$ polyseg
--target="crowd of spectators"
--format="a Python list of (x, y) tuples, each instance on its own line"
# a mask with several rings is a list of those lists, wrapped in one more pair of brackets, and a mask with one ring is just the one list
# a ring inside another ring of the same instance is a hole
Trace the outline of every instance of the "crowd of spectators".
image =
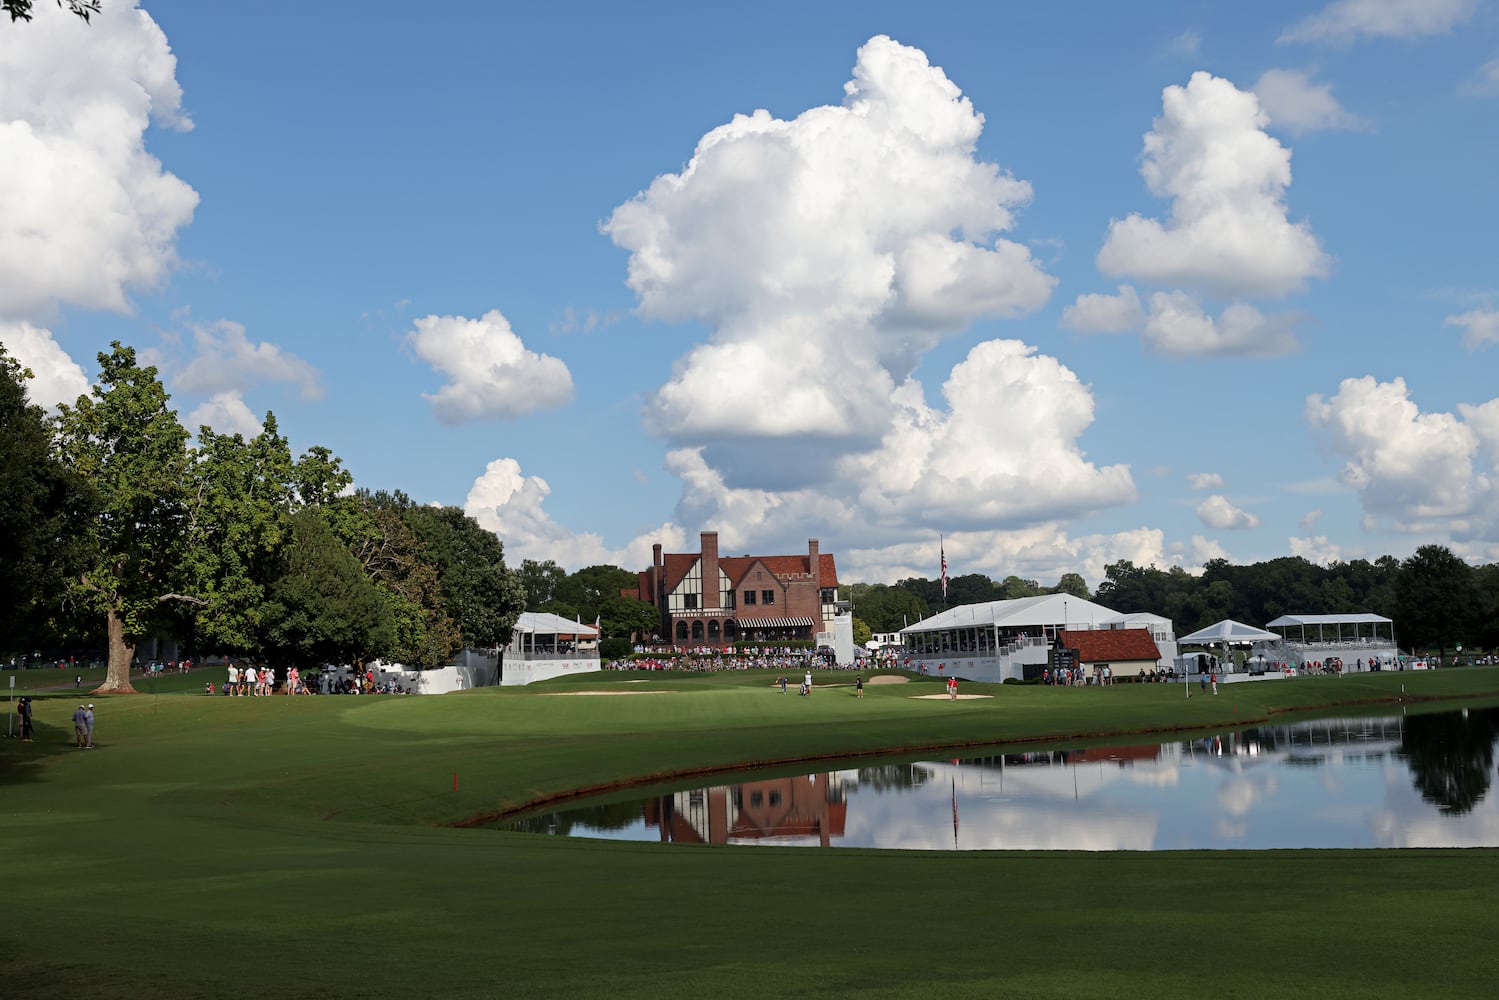
[(759, 669), (791, 670), (828, 669), (865, 670), (876, 668), (894, 668), (903, 666), (894, 652), (886, 654), (866, 654), (847, 664), (837, 664), (830, 649), (821, 649), (768, 646), (748, 648), (699, 646), (679, 649), (671, 646), (637, 646), (633, 656), (610, 660), (602, 664), (604, 670), (689, 671), (694, 672)]

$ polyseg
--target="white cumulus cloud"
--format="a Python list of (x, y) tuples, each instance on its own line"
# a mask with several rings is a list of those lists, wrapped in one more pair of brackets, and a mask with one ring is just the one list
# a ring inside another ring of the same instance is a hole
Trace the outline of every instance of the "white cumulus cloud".
[(1371, 127), (1364, 118), (1346, 111), (1332, 94), (1331, 85), (1313, 83), (1308, 71), (1276, 68), (1265, 71), (1252, 88), (1261, 106), (1273, 124), (1296, 134), (1327, 130), (1345, 130), (1366, 131)]
[(1470, 18), (1478, 5), (1477, 0), (1336, 0), (1325, 8), (1287, 28), (1280, 38), (1280, 42), (1322, 42), (1345, 43), (1372, 38), (1390, 38), (1411, 39), (1447, 33)]
[(1232, 303), (1216, 318), (1208, 314), (1194, 297), (1182, 291), (1153, 293), (1142, 333), (1144, 342), (1154, 349), (1171, 356), (1229, 356), (1272, 357), (1292, 353), (1300, 347), (1293, 330), (1300, 318), (1293, 314), (1266, 315), (1247, 303)]
[(183, 423), (195, 433), (199, 427), (206, 425), (216, 432), (225, 435), (239, 434), (248, 439), (260, 434), (264, 428), (258, 417), (251, 411), (238, 390), (231, 389), (215, 393), (191, 412)]
[(1283, 195), (1291, 182), (1290, 151), (1263, 130), (1268, 119), (1255, 96), (1205, 72), (1196, 72), (1185, 87), (1169, 86), (1163, 93), (1163, 112), (1145, 138), (1142, 174), (1152, 195), (1172, 201), (1165, 221), (1134, 214), (1113, 221), (1096, 262), (1100, 271), (1112, 277), (1132, 276), (1152, 283), (1200, 289), (1216, 296), (1281, 296), (1300, 289), (1309, 278), (1325, 275), (1330, 264), (1309, 224), (1289, 221)]
[(1461, 539), (1499, 532), (1499, 523), (1494, 523), (1495, 483), (1491, 472), (1483, 470), (1478, 459), (1487, 452), (1485, 436), (1493, 431), (1488, 406), (1465, 408), (1475, 421), (1471, 424), (1450, 413), (1420, 412), (1401, 377), (1385, 383), (1368, 376), (1343, 380), (1333, 397), (1309, 396), (1306, 419), (1332, 452), (1346, 460), (1338, 478), (1358, 494), (1368, 520), (1405, 531), (1449, 531)]
[(407, 337), (416, 354), (450, 379), (436, 394), (423, 394), (440, 420), (450, 424), (495, 417), (514, 417), (539, 410), (562, 406), (573, 398), (573, 382), (567, 366), (560, 359), (528, 349), (499, 310), (491, 310), (478, 319), (455, 316), (428, 315), (415, 321), (416, 330)]
[(318, 369), (306, 360), (267, 341), (250, 342), (242, 323), (220, 320), (212, 323), (195, 325), (193, 331), (196, 354), (173, 378), (173, 387), (181, 391), (219, 395), (231, 393), (237, 396), (260, 382), (287, 383), (297, 386), (301, 397), (308, 400), (320, 399), (323, 394)]
[(685, 533), (670, 522), (641, 535), (616, 550), (605, 545), (600, 535), (589, 532), (576, 532), (554, 521), (543, 506), (552, 489), (542, 477), (524, 474), (518, 462), (510, 457), (492, 460), (470, 488), (463, 509), (483, 527), (495, 533), (504, 544), (507, 564), (515, 568), (525, 559), (552, 560), (571, 570), (602, 564), (643, 569), (650, 564), (652, 543), (662, 542), (668, 551), (681, 551), (686, 542)]
[[(925, 351), (980, 316), (1018, 316), (1043, 306), (1054, 284), (1024, 245), (998, 236), (1014, 226), (1014, 211), (1030, 198), (1031, 186), (974, 155), (984, 118), (924, 53), (879, 35), (861, 48), (841, 105), (813, 108), (787, 121), (762, 111), (740, 116), (704, 135), (683, 171), (658, 177), (639, 196), (616, 208), (602, 229), (630, 255), (628, 280), (647, 319), (705, 322), (712, 338), (677, 361), (672, 377), (648, 402), (646, 420), (653, 431), (677, 443), (709, 445), (715, 465), (732, 460), (722, 442), (760, 438), (874, 443), (890, 423), (883, 399), (910, 374)], [(763, 456), (757, 452), (736, 462), (738, 478)]]
[(942, 389), (949, 408), (944, 412), (927, 406), (918, 383), (905, 383), (886, 404), (894, 421), (878, 449), (846, 457), (838, 463), (838, 479), (859, 483), (858, 508), (874, 519), (944, 521), (956, 527), (1014, 527), (1030, 522), (1085, 514), (1135, 500), (1136, 491), (1128, 466), (1098, 467), (1087, 460), (1075, 441), (1093, 420), (1093, 396), (1070, 369), (1018, 341), (997, 340), (980, 343), (954, 369)]
[(1064, 326), (1086, 333), (1113, 333), (1137, 331), (1144, 326), (1146, 315), (1136, 291), (1131, 285), (1120, 285), (1117, 294), (1097, 293), (1083, 294), (1063, 310), (1062, 321)]
[(1324, 566), (1343, 560), (1343, 550), (1341, 546), (1330, 541), (1327, 536), (1319, 535), (1307, 537), (1288, 537), (1288, 548), (1291, 555), (1301, 557), (1312, 563)]
[(1218, 530), (1241, 530), (1259, 527), (1261, 522), (1259, 517), (1237, 507), (1221, 494), (1214, 494), (1202, 501), (1195, 509), (1198, 518), (1207, 527)]
[(199, 198), (190, 186), (168, 172), (145, 150), (144, 133), (152, 122), (185, 129), (191, 124), (181, 110), (181, 91), (175, 79), (175, 59), (164, 35), (149, 15), (128, 3), (108, 3), (88, 26), (76, 18), (48, 16), (0, 32), (0, 317), (34, 318), (62, 303), (121, 311), (129, 309), (128, 290), (160, 285), (176, 262), (175, 236), (192, 217)]
[(1464, 330), (1464, 344), (1471, 350), (1493, 343), (1499, 343), (1499, 309), (1480, 309), (1444, 318), (1444, 325), (1459, 327)]
[(33, 373), (33, 379), (26, 381), (26, 393), (31, 403), (47, 408), (63, 403), (71, 404), (80, 396), (89, 392), (89, 381), (82, 369), (56, 342), (49, 330), (35, 326), (25, 321), (9, 323), (0, 321), (0, 342), (11, 357)]
[(1194, 473), (1186, 475), (1192, 490), (1222, 489), (1226, 483), (1220, 473)]

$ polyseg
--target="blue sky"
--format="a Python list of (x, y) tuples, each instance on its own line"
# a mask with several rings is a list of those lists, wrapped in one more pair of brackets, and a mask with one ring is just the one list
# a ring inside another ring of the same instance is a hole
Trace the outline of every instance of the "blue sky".
[(0, 25), (0, 342), (35, 370), (34, 397), (49, 404), (86, 390), (96, 353), (120, 338), (157, 364), (185, 423), (253, 433), (269, 409), (297, 448), (330, 446), (364, 486), (463, 507), (502, 537), (509, 557), (644, 567), (654, 540), (687, 551), (711, 528), (727, 552), (834, 551), (844, 582), (936, 575), (940, 537), (952, 572), (1098, 580), (1115, 559), (1194, 569), (1213, 556), (1244, 563), (1294, 553), (1319, 561), (1404, 554), (1435, 540), (1478, 562), (1499, 559), (1499, 129), (1499, 4), (1491, 0), (1336, 0), (1332, 3), (960, 4), (554, 5), (307, 5), (276, 19), (251, 4), (110, 0), (91, 27), (41, 3), (31, 25)]

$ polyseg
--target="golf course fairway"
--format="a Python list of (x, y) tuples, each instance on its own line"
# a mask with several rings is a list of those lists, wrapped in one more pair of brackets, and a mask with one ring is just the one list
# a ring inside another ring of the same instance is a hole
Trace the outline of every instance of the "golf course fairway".
[(994, 696), (954, 702), (914, 697), (941, 692), (938, 679), (869, 685), (857, 700), (849, 672), (820, 673), (811, 698), (772, 693), (773, 672), (592, 674), (531, 686), (428, 696), (224, 698), (201, 693), (219, 671), (160, 678), (136, 696), (95, 697), (98, 750), (74, 750), (70, 719), (80, 692), (36, 690), (37, 739), (0, 741), (1, 997), (817, 997), (1135, 997), (1168, 998), (1492, 997), (1499, 979), (1499, 849), (1078, 853), (833, 851), (620, 843), (506, 833), (463, 824), (576, 791), (744, 765), (1057, 738), (1103, 741), (1292, 718), (1292, 711), (1337, 715), (1447, 709), (1499, 699), (1499, 668), (1226, 684), (1217, 698), (1170, 684), (1071, 689), (963, 684), (964, 693)]

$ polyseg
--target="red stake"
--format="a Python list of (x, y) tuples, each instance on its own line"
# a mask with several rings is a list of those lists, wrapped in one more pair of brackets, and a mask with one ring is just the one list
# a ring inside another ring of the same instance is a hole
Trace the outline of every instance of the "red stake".
[(458, 791), (458, 773), (453, 771), (453, 791)]

